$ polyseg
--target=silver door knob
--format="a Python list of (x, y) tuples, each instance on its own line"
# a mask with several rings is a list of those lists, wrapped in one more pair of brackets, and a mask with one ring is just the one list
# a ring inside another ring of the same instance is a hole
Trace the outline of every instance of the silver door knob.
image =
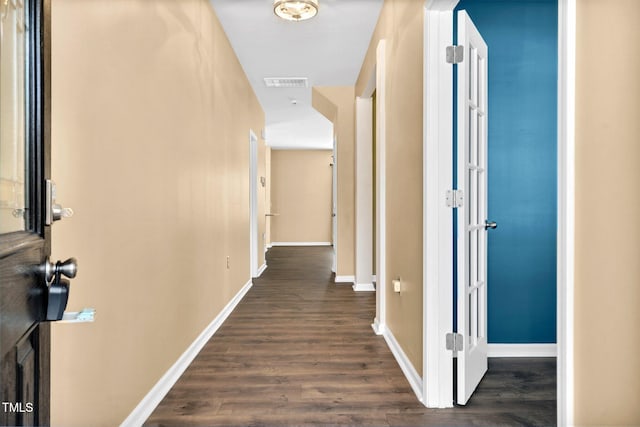
[(46, 282), (49, 284), (58, 273), (61, 275), (71, 279), (75, 277), (77, 273), (77, 260), (74, 258), (70, 258), (63, 262), (59, 261), (55, 263), (52, 262), (47, 259), (39, 268), (39, 270), (44, 277)]
[(498, 228), (497, 227), (497, 223), (493, 221), (485, 220), (485, 230), (494, 229)]
[(70, 279), (74, 278), (77, 273), (77, 260), (74, 258), (70, 258), (63, 262), (58, 261), (56, 264), (57, 271), (62, 275)]

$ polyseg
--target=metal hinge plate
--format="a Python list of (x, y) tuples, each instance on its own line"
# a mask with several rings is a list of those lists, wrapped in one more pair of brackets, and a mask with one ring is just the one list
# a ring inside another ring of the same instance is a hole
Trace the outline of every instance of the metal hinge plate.
[(464, 202), (464, 197), (463, 190), (448, 190), (446, 193), (446, 203), (447, 207), (454, 208), (459, 208), (463, 206)]
[(451, 46), (446, 46), (446, 63), (457, 64), (463, 62), (464, 56), (464, 46), (460, 45), (455, 45)]
[(464, 339), (462, 334), (454, 333), (446, 333), (446, 349), (454, 352), (458, 352), (463, 350)]

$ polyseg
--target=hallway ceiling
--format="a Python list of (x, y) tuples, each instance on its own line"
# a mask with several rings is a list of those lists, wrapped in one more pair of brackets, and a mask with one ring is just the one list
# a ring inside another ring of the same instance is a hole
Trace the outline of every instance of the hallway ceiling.
[[(291, 22), (280, 19), (273, 12), (273, 0), (211, 0), (214, 9), (265, 112), (266, 118), (266, 143), (275, 148), (333, 148), (333, 125), (310, 105), (312, 86), (346, 86), (355, 84), (384, 0), (320, 0), (320, 10), (317, 16), (307, 21)], [(305, 77), (309, 79), (308, 88), (267, 88), (263, 80), (268, 77)]]

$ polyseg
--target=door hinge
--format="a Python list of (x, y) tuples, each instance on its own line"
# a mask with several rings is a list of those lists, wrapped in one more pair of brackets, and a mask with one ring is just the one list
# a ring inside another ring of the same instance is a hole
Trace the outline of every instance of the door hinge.
[(451, 46), (446, 46), (446, 63), (457, 64), (463, 62), (464, 56), (464, 46), (460, 45), (455, 45)]
[(446, 349), (451, 350), (455, 353), (463, 350), (463, 346), (464, 340), (463, 335), (458, 333), (446, 333)]
[(462, 207), (464, 203), (464, 199), (463, 190), (448, 190), (446, 193), (446, 206), (452, 208), (458, 208)]

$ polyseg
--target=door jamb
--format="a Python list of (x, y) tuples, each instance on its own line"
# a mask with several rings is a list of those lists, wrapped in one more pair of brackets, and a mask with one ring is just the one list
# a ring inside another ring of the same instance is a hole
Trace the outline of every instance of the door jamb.
[(376, 89), (376, 206), (376, 257), (376, 315), (372, 327), (377, 335), (382, 335), (386, 330), (386, 301), (385, 297), (386, 281), (386, 85), (386, 42), (383, 38), (378, 43), (376, 50), (375, 81), (375, 87), (369, 84), (367, 88), (371, 96)]
[(258, 229), (258, 216), (257, 185), (257, 162), (258, 140), (256, 135), (250, 128), (249, 135), (250, 171), (249, 175), (250, 179), (250, 277), (254, 278), (258, 276)]
[(337, 138), (334, 133), (333, 139), (332, 156), (332, 210), (331, 208), (332, 216), (332, 245), (333, 249), (332, 272), (337, 275), (338, 255), (338, 196), (337, 191), (338, 193), (337, 155), (338, 151), (337, 143)]
[(453, 361), (450, 351), (446, 350), (446, 332), (452, 332), (453, 322), (453, 296), (451, 290), (453, 279), (453, 212), (445, 203), (446, 191), (453, 188), (453, 154), (452, 149), (453, 127), (453, 76), (451, 65), (444, 62), (446, 46), (453, 43), (453, 9), (459, 0), (436, 0), (427, 2), (424, 18), (424, 95), (423, 122), (424, 136), (423, 159), (423, 353), (423, 404), (428, 407), (437, 408), (453, 407)]
[[(373, 212), (372, 201), (372, 177), (373, 105), (370, 92), (366, 89), (362, 96), (356, 97), (356, 162), (355, 166), (356, 176), (356, 185), (355, 212), (356, 216), (355, 245), (355, 278), (353, 290), (357, 292), (370, 291), (375, 291), (373, 283), (372, 240)], [(372, 76), (375, 80), (375, 71)]]
[(378, 225), (373, 223), (372, 191), (373, 192), (372, 171), (376, 166), (372, 164), (373, 158), (373, 102), (372, 98), (376, 88), (377, 64), (370, 75), (364, 90), (356, 99), (356, 213), (355, 276), (354, 291), (375, 291), (373, 276), (374, 263), (371, 256), (373, 247), (378, 242), (373, 242), (372, 227)]
[[(445, 192), (452, 188), (445, 169), (452, 164), (452, 137), (447, 135), (447, 129), (452, 129), (452, 105), (453, 83), (449, 66), (444, 63), (444, 48), (453, 41), (453, 10), (459, 0), (425, 0), (424, 22), (424, 109), (423, 126), (424, 130), (423, 187), (423, 277), (424, 281), (423, 304), (423, 388), (424, 404), (429, 407), (451, 407), (453, 403), (452, 355), (444, 349), (444, 335), (452, 330), (452, 282), (449, 277), (452, 266), (452, 253), (450, 239), (441, 238), (439, 231), (451, 225), (451, 212), (447, 215), (443, 210)], [(574, 200), (575, 140), (575, 58), (576, 0), (558, 0), (558, 222), (557, 241), (557, 409), (558, 425), (573, 425), (574, 419), (573, 323), (574, 301), (574, 226), (575, 204)], [(426, 209), (434, 206), (441, 206), (434, 210)]]

